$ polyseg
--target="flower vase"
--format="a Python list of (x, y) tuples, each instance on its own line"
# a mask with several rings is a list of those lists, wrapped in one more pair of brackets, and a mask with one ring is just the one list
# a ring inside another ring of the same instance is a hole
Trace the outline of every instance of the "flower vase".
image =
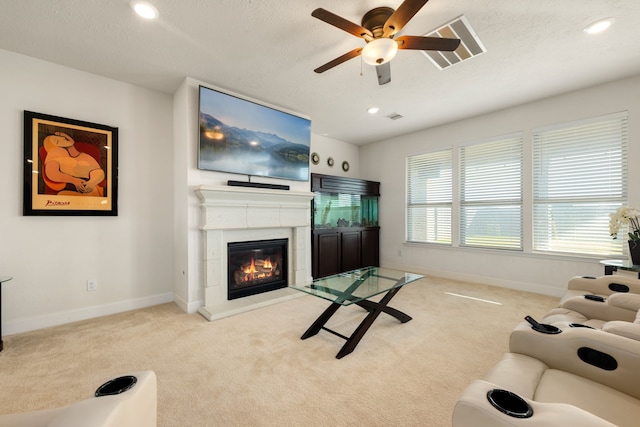
[(628, 241), (629, 247), (629, 252), (631, 259), (632, 263), (635, 265), (640, 265), (640, 241), (636, 240), (630, 240)]

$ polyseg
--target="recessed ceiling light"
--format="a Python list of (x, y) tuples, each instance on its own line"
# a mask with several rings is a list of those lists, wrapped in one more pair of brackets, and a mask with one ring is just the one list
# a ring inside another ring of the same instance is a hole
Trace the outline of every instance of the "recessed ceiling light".
[(589, 34), (594, 34), (602, 32), (609, 28), (613, 23), (615, 19), (613, 18), (606, 18), (595, 22), (584, 28), (584, 31)]
[(159, 14), (158, 10), (151, 4), (147, 2), (141, 1), (131, 0), (130, 5), (137, 14), (142, 17), (149, 20), (158, 18)]
[(379, 108), (377, 107), (372, 107), (368, 108), (367, 112), (370, 114), (376, 114), (379, 110)]

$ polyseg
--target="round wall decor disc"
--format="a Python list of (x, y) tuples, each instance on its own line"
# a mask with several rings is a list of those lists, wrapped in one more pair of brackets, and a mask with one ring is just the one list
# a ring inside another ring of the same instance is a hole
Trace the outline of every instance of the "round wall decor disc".
[(311, 155), (311, 160), (314, 165), (315, 165), (319, 164), (320, 160), (318, 153), (314, 152)]

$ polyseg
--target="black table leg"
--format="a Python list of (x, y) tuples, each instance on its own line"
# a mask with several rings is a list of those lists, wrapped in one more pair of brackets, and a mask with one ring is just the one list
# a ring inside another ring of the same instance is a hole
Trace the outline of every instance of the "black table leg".
[(387, 306), (391, 300), (399, 291), (402, 287), (397, 287), (388, 291), (379, 302), (364, 300), (355, 303), (369, 312), (350, 337), (346, 337), (324, 326), (342, 305), (334, 302), (319, 316), (302, 336), (301, 339), (305, 339), (314, 336), (322, 329), (347, 340), (336, 356), (339, 359), (353, 352), (357, 345), (380, 314), (384, 312), (399, 320), (401, 323), (405, 323), (413, 318), (400, 311)]
[[(381, 312), (385, 311), (389, 302), (397, 293), (402, 288), (398, 287), (392, 289), (383, 297), (381, 301), (377, 303), (369, 301), (372, 309), (369, 313), (348, 339), (336, 356), (337, 360), (351, 353), (355, 348)], [(405, 314), (398, 311), (394, 309), (398, 313)], [(411, 320), (410, 316), (407, 321)]]
[[(382, 308), (382, 311), (389, 315), (390, 315), (398, 320), (402, 323), (406, 323), (413, 318), (404, 313), (398, 310), (391, 307), (386, 306)], [(372, 311), (378, 307), (378, 303), (366, 300), (356, 302), (357, 305), (367, 310), (368, 311)]]
[(327, 322), (335, 313), (341, 305), (336, 303), (332, 303), (314, 322), (305, 333), (301, 337), (302, 340), (313, 336), (317, 334), (324, 326)]

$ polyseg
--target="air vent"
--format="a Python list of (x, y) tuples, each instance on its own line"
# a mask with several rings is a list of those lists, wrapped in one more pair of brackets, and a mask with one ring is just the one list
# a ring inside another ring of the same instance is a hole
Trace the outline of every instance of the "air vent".
[(387, 117), (393, 120), (397, 120), (402, 118), (405, 116), (403, 116), (398, 113), (392, 113), (386, 116)]
[(460, 62), (465, 61), (483, 53), (487, 51), (475, 32), (471, 27), (468, 21), (464, 16), (460, 16), (452, 21), (429, 33), (425, 36), (433, 37), (456, 38), (461, 39), (461, 44), (455, 51), (451, 52), (429, 51), (422, 51), (433, 63), (436, 67), (442, 70)]

